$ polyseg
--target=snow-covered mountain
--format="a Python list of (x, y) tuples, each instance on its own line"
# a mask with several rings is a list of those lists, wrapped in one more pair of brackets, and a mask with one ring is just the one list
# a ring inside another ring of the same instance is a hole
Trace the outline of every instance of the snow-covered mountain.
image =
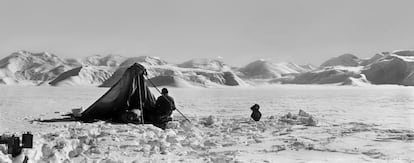
[(282, 84), (327, 84), (340, 83), (344, 84), (350, 82), (351, 78), (353, 78), (357, 79), (362, 77), (360, 74), (362, 67), (354, 67), (336, 66), (332, 66), (330, 67), (326, 67), (312, 71), (299, 74), (293, 78), (284, 80), (282, 80)]
[(320, 67), (338, 66), (358, 66), (360, 62), (360, 59), (354, 55), (352, 54), (344, 54), (337, 57), (332, 58), (328, 60), (323, 63), (322, 63)]
[(107, 79), (112, 76), (114, 69), (108, 66), (81, 66), (83, 67), (78, 67), (65, 72), (61, 74), (56, 78), (50, 82), (48, 83), (52, 86), (98, 86), (102, 84)]
[(141, 56), (137, 57), (127, 58), (125, 61), (120, 64), (120, 67), (128, 67), (134, 64), (135, 63), (139, 63), (146, 67), (151, 66), (163, 65), (167, 65), (168, 64), (167, 62), (163, 60), (158, 57), (146, 56)]
[[(226, 85), (229, 86), (235, 86), (246, 85), (243, 80), (238, 77), (230, 68), (220, 61), (213, 60), (207, 59), (198, 59), (187, 61), (182, 64), (176, 65), (167, 63), (167, 62), (155, 57), (136, 57), (138, 58), (129, 59), (124, 62), (115, 72), (108, 80), (104, 81), (101, 87), (109, 87), (116, 83), (115, 82), (119, 80), (125, 70), (131, 65), (136, 62), (144, 65), (147, 69), (148, 78), (157, 86), (175, 86), (186, 87), (197, 86), (206, 87)], [(152, 83), (149, 83), (149, 86), (152, 86)]]
[(148, 73), (147, 78), (151, 80), (156, 86), (197, 87), (243, 86), (251, 84), (255, 85), (264, 83), (299, 84), (334, 84), (347, 85), (376, 84), (394, 84), (410, 86), (414, 85), (414, 50), (398, 50), (391, 53), (383, 52), (366, 59), (361, 59), (351, 54), (346, 54), (327, 60), (318, 68), (311, 65), (299, 65), (287, 62), (281, 63), (274, 63), (264, 60), (259, 60), (252, 62), (241, 68), (231, 67), (218, 59), (192, 59), (179, 64), (172, 64), (157, 57), (143, 56), (129, 58), (117, 55), (94, 55), (81, 59), (61, 58), (48, 52), (38, 53), (33, 53), (25, 51), (18, 51), (0, 60), (0, 84), (37, 85), (68, 86), (76, 86), (83, 85), (108, 87), (113, 85), (122, 75), (129, 66), (135, 63), (139, 63), (146, 67)]
[(361, 59), (360, 65), (362, 66), (366, 66), (371, 64), (386, 56), (391, 55), (389, 54), (390, 53), (384, 52), (380, 54), (376, 54), (372, 57), (368, 59)]
[(252, 62), (243, 67), (239, 69), (243, 78), (246, 79), (270, 79), (279, 78), (287, 74), (294, 74), (306, 72), (311, 70), (314, 68), (310, 65), (302, 65), (304, 66), (297, 65), (293, 63), (288, 62), (282, 63), (277, 63), (277, 64), (264, 60), (258, 60), (253, 62)]
[(70, 60), (63, 60), (53, 54), (47, 52), (39, 53), (33, 53), (25, 51), (18, 51), (0, 60), (0, 83), (7, 84), (18, 84), (22, 83), (31, 84), (36, 84), (45, 81), (50, 80), (54, 78), (60, 74), (76, 66), (79, 66), (79, 64)]
[[(111, 76), (105, 80), (99, 85), (102, 87), (110, 87), (118, 81), (122, 76), (126, 69), (135, 63), (138, 63), (146, 67), (149, 77), (153, 77), (158, 76), (164, 74), (159, 73), (155, 74), (153, 73), (154, 71), (151, 67), (158, 66), (163, 66), (170, 65), (165, 61), (163, 60), (158, 57), (144, 56), (138, 56), (140, 57), (136, 57), (128, 58), (121, 63), (115, 70), (112, 76)], [(169, 73), (167, 72), (171, 72), (167, 70), (163, 72)]]
[(391, 54), (392, 55), (385, 56), (366, 67), (362, 72), (372, 84), (394, 84), (410, 86), (414, 86), (414, 51), (398, 51)]
[(102, 56), (104, 55), (97, 55), (89, 56), (83, 59), (82, 62), (83, 65), (94, 66), (102, 66), (117, 67), (128, 58), (119, 55), (115, 55), (109, 54), (111, 55)]
[(291, 78), (285, 78), (272, 81), (273, 82), (279, 82), (287, 84), (332, 84), (349, 85), (374, 84), (393, 84), (409, 86), (414, 86), (414, 50), (399, 50), (391, 53), (385, 52), (380, 54), (376, 54), (372, 57), (368, 59), (360, 59), (354, 55), (348, 54), (333, 58), (323, 63), (320, 68), (309, 72), (301, 73)]
[(230, 67), (228, 66), (223, 62), (219, 60), (213, 59), (201, 58), (197, 58), (199, 59), (193, 59), (182, 63), (177, 65), (178, 67), (187, 68), (194, 68), (207, 70), (218, 71), (229, 71), (230, 69)]

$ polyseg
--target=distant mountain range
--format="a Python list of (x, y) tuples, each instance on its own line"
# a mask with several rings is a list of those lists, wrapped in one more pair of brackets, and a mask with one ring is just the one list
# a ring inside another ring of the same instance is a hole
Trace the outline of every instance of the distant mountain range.
[(386, 52), (376, 54), (372, 57), (367, 59), (361, 59), (351, 54), (346, 54), (332, 58), (325, 62), (318, 68), (308, 72), (300, 73), (291, 78), (281, 80), (277, 80), (284, 84), (331, 84), (350, 85), (373, 84), (389, 84), (409, 86), (414, 86), (414, 50), (399, 50), (390, 53)]
[(361, 59), (351, 54), (346, 54), (329, 59), (318, 67), (311, 65), (298, 65), (290, 62), (274, 63), (264, 60), (254, 61), (242, 67), (231, 67), (220, 60), (201, 58), (189, 60), (179, 64), (173, 64), (156, 57), (147, 56), (125, 57), (118, 55), (94, 55), (80, 59), (60, 58), (53, 54), (45, 52), (41, 53), (33, 53), (26, 51), (18, 51), (0, 60), (0, 84), (13, 85), (35, 85), (58, 86), (93, 86), (110, 87), (119, 79), (128, 66), (138, 62), (147, 68), (149, 79), (158, 86), (189, 87), (245, 86), (263, 84), (328, 84), (347, 85), (376, 84), (393, 84), (410, 86), (414, 85), (414, 50), (400, 50), (395, 52), (377, 54), (368, 59)]

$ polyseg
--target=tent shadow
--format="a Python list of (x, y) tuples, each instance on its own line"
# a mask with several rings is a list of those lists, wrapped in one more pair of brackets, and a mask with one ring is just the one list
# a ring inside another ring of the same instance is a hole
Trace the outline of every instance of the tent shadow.
[[(47, 123), (66, 122), (75, 122), (88, 123), (92, 123), (100, 121), (101, 120), (83, 121), (79, 118), (72, 115), (74, 114), (68, 113), (70, 114), (61, 115), (65, 117), (61, 118), (43, 119), (39, 119), (31, 120), (30, 123), (37, 122)], [(164, 130), (166, 129), (166, 124), (162, 123), (158, 123), (150, 122), (146, 121), (145, 123), (139, 122), (126, 122), (128, 123), (122, 122), (117, 121), (109, 120), (104, 121), (107, 123), (123, 125), (126, 124), (145, 125), (152, 125), (156, 127), (160, 128)], [(172, 121), (172, 118), (171, 120), (168, 121)]]
[[(83, 121), (79, 118), (72, 115), (74, 114), (70, 113), (68, 114), (60, 115), (65, 117), (60, 118), (44, 119), (37, 119), (29, 121), (31, 122), (43, 122), (47, 123), (60, 122), (76, 122), (76, 121), (84, 123), (92, 123), (100, 121), (100, 120)], [(115, 124), (128, 124), (129, 123), (115, 121), (110, 120), (106, 120), (105, 122)], [(131, 124), (142, 124), (141, 122), (129, 122), (130, 125)], [(143, 124), (153, 124), (151, 122), (147, 122)]]
[(81, 121), (80, 119), (73, 116), (74, 115), (70, 113), (68, 114), (60, 115), (65, 117), (61, 118), (57, 118), (47, 119), (37, 119), (30, 121), (33, 122), (45, 122), (49, 123), (56, 122), (68, 122)]

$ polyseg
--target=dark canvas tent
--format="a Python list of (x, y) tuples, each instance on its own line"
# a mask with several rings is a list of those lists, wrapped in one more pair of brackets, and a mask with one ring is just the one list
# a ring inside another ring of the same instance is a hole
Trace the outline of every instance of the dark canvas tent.
[[(106, 120), (110, 120), (114, 118), (118, 115), (128, 110), (144, 108), (144, 116), (146, 115), (150, 116), (151, 115), (156, 102), (155, 98), (146, 85), (144, 77), (146, 74), (146, 69), (142, 65), (135, 63), (126, 70), (122, 76), (106, 93), (83, 112), (82, 113), (80, 119), (83, 121)], [(148, 120), (148, 117), (143, 118)]]

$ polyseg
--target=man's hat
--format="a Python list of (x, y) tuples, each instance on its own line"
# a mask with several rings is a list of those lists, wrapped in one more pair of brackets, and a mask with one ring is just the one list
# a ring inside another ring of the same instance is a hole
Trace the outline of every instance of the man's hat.
[(168, 93), (168, 89), (167, 88), (163, 88), (161, 92), (163, 93), (161, 94), (167, 94)]

